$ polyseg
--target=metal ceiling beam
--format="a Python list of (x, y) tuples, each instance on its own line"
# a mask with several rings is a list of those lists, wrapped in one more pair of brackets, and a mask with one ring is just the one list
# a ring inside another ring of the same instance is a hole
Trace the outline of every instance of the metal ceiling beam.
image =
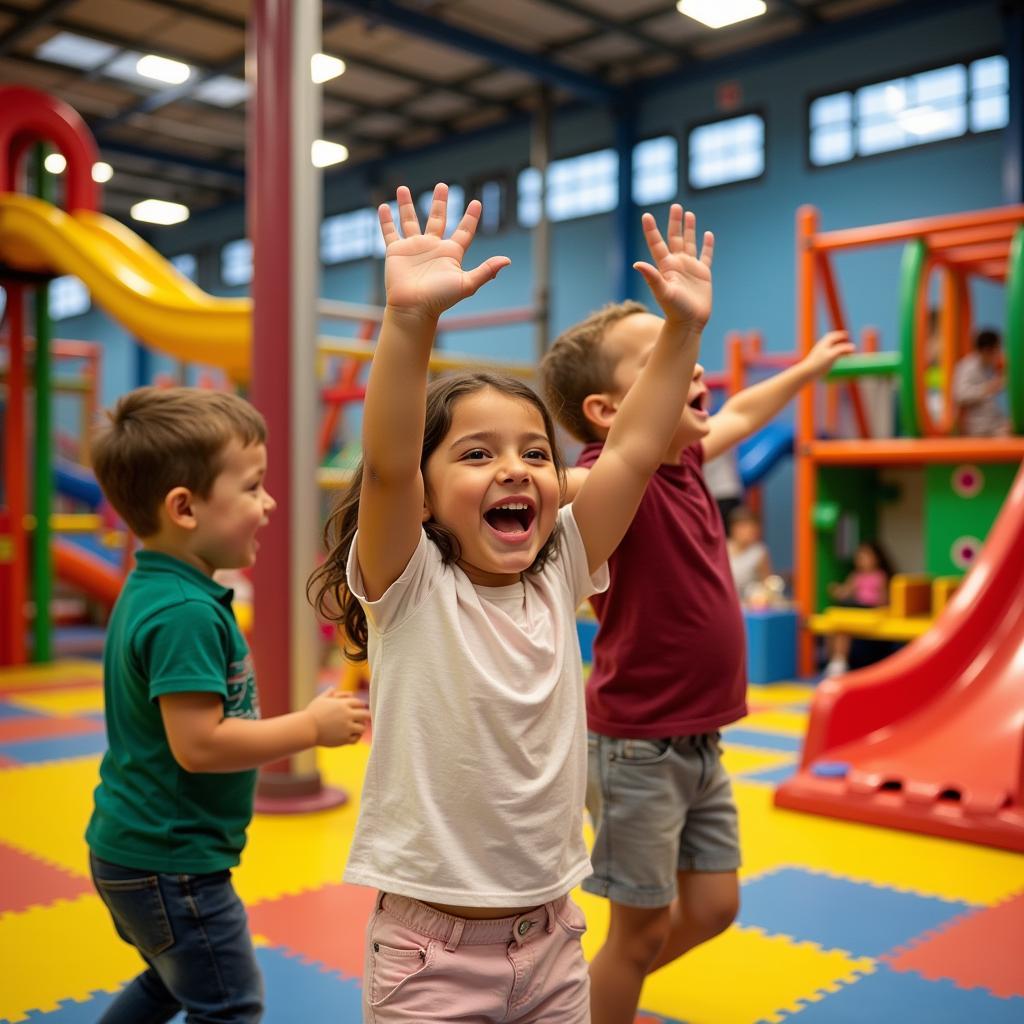
[(813, 8), (805, 6), (794, 0), (775, 0), (779, 7), (790, 13), (795, 14), (799, 17), (804, 27), (812, 26), (822, 24), (822, 18)]
[[(603, 35), (607, 32), (617, 32), (645, 45), (661, 53), (677, 57), (688, 56), (686, 48), (672, 46), (654, 35), (648, 33), (639, 27), (644, 19), (626, 22), (621, 22), (605, 16), (599, 12), (573, 0), (544, 0), (547, 5), (557, 9), (583, 18), (602, 29), (594, 35)], [(568, 42), (558, 48), (570, 47), (576, 43)]]
[(244, 169), (164, 151), (111, 140), (105, 140), (98, 144), (103, 154), (120, 153), (134, 157), (173, 165), (218, 177), (225, 180), (243, 184), (245, 177)]
[(12, 7), (4, 13), (13, 13), (18, 19), (13, 27), (0, 36), (0, 56), (6, 55), (24, 38), (39, 28), (48, 24), (75, 0), (49, 0), (35, 10), (27, 11), (23, 8)]
[(475, 54), (500, 65), (522, 71), (591, 101), (605, 103), (613, 101), (618, 94), (615, 88), (599, 79), (551, 62), (536, 54), (522, 51), (413, 10), (399, 6), (389, 0), (325, 0), (334, 10), (345, 9), (389, 25), (401, 31)]
[(877, 31), (901, 26), (926, 16), (973, 5), (977, 0), (900, 0), (892, 5), (835, 21), (821, 23), (792, 36), (741, 50), (715, 59), (705, 60), (680, 70), (635, 82), (634, 86), (641, 97), (646, 97), (675, 86), (739, 71), (748, 71), (752, 64), (793, 56), (832, 42), (841, 42)]

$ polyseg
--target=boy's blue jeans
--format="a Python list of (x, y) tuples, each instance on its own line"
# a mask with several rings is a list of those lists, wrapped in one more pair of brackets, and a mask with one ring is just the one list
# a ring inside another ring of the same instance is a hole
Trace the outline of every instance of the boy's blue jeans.
[(120, 992), (100, 1020), (100, 1024), (164, 1024), (184, 1009), (189, 1024), (256, 1024), (263, 1016), (263, 984), (250, 937), (246, 912), (232, 885), (229, 870), (208, 874), (158, 874), (112, 864), (90, 854), (90, 867), (98, 893), (109, 910), (120, 937), (137, 949), (149, 966)]

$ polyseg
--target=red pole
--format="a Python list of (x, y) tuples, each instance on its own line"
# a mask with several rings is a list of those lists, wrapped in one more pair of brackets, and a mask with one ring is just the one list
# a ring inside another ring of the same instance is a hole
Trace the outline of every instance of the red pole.
[(5, 573), (9, 578), (9, 608), (0, 627), (4, 630), (3, 661), (8, 664), (24, 664), (26, 660), (27, 542), (24, 520), (27, 510), (27, 488), (26, 479), (28, 460), (25, 420), (25, 391), (26, 385), (24, 317), (24, 287), (12, 283), (7, 289), (7, 310), (9, 359), (4, 461), (5, 465), (9, 542), (5, 553), (9, 558), (9, 570)]

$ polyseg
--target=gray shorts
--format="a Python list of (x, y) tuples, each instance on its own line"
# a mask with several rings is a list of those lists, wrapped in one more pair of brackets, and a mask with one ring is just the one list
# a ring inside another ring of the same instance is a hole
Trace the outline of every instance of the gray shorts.
[(588, 737), (589, 760), (587, 805), (596, 833), (592, 854), (593, 874), (581, 883), (584, 890), (632, 907), (659, 907), (669, 905), (677, 894), (677, 871), (722, 872), (736, 871), (740, 865), (737, 813), (729, 777), (721, 763), (718, 733), (650, 740), (618, 739), (590, 733)]

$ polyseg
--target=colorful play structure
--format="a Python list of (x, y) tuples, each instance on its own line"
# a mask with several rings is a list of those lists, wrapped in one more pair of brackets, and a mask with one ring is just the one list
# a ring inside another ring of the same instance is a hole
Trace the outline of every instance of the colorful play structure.
[[(799, 341), (806, 353), (816, 337), (820, 303), (834, 328), (848, 327), (830, 257), (843, 249), (904, 242), (899, 349), (888, 353), (867, 349), (836, 364), (822, 417), (810, 390), (799, 399), (796, 447), (796, 598), (809, 630), (911, 640), (909, 645), (875, 665), (821, 684), (815, 698), (800, 772), (777, 790), (776, 805), (1024, 851), (1024, 588), (1021, 583), (1024, 552), (1024, 400), (1024, 205), (833, 232), (819, 232), (817, 211), (804, 207), (797, 221)], [(877, 537), (882, 504), (895, 496), (882, 474), (894, 466), (923, 473), (924, 575), (894, 578), (890, 606), (878, 612), (827, 608), (826, 585), (844, 576), (857, 540)], [(956, 437), (951, 368), (969, 346), (972, 330), (969, 284), (972, 275), (1006, 285), (1005, 361), (1009, 412), (1016, 437), (988, 438)], [(895, 381), (899, 437), (874, 431), (860, 384), (879, 377)], [(931, 274), (942, 274), (939, 401), (928, 398), (930, 354), (926, 346)], [(812, 671), (813, 634), (802, 637), (802, 669)], [(842, 438), (838, 388), (847, 396), (850, 427)]]
[[(51, 410), (54, 394), (70, 386), (52, 376), (53, 360), (83, 360), (92, 385), (82, 390), (80, 433), (85, 439), (97, 410), (98, 346), (53, 340), (46, 308), (47, 285), (53, 276), (70, 273), (85, 282), (97, 304), (144, 345), (182, 362), (222, 369), (237, 386), (250, 380), (252, 300), (209, 296), (124, 225), (97, 212), (99, 190), (90, 173), (97, 156), (94, 141), (78, 114), (66, 105), (30, 88), (2, 87), (0, 97), (0, 282), (7, 292), (3, 483), (0, 513), (0, 665), (50, 659), (52, 653), (50, 601), (54, 576), (105, 606), (112, 606), (131, 559), (126, 533), (121, 562), (80, 543), (87, 532), (110, 539), (111, 517), (100, 515), (101, 494), (86, 465), (83, 447), (76, 464), (55, 459)], [(320, 490), (329, 491), (346, 483), (349, 474), (337, 461), (344, 442), (344, 409), (362, 398), (361, 371), (373, 353), (372, 341), (384, 313), (380, 306), (321, 300), (316, 313), (323, 320), (356, 324), (355, 337), (318, 337), (320, 419), (317, 434)], [(40, 172), (35, 182), (39, 197), (23, 193), (25, 162), (33, 145), (55, 148), (67, 157), (63, 209), (41, 195), (52, 182)], [(526, 307), (443, 319), (442, 334), (535, 320), (534, 309)], [(439, 349), (431, 359), (431, 368), (441, 370), (479, 365), (530, 376), (532, 365), (478, 360)], [(52, 515), (55, 490), (76, 506), (76, 517)], [(25, 327), (32, 296), (36, 312), (35, 338)], [(35, 477), (30, 488), (25, 453), (33, 452)], [(28, 429), (28, 404), (36, 411), (32, 430)], [(251, 620), (251, 608), (239, 620)]]
[[(863, 332), (860, 352), (838, 364), (822, 393), (802, 395), (795, 429), (774, 423), (740, 451), (740, 472), (746, 486), (756, 485), (787, 455), (796, 459), (796, 598), (802, 622), (801, 670), (811, 674), (814, 633), (837, 631), (912, 642), (890, 659), (819, 687), (800, 773), (778, 790), (778, 805), (1024, 850), (1024, 699), (1020, 685), (1024, 640), (1024, 470), (1024, 438), (980, 439), (957, 437), (950, 389), (953, 365), (969, 344), (972, 326), (968, 278), (973, 275), (1005, 283), (1008, 303), (1005, 337), (1009, 406), (1015, 434), (1024, 432), (1024, 206), (822, 234), (814, 209), (798, 215), (799, 353), (768, 353), (757, 335), (733, 335), (728, 342), (727, 370), (708, 381), (729, 394), (745, 386), (749, 374), (788, 366), (814, 343), (821, 303), (833, 328), (848, 327), (830, 257), (842, 249), (905, 242), (899, 348), (879, 352), (877, 332)], [(60, 466), (53, 455), (51, 414), (53, 361), (78, 352), (54, 342), (42, 298), (52, 275), (73, 273), (87, 285), (97, 303), (145, 344), (181, 360), (220, 368), (239, 386), (250, 380), (252, 305), (249, 299), (218, 299), (205, 294), (126, 227), (97, 213), (98, 189), (89, 175), (97, 151), (76, 112), (33, 90), (10, 86), (0, 91), (0, 281), (7, 292), (3, 496), (0, 517), (0, 665), (25, 661), (30, 601), (36, 603), (34, 657), (47, 652), (38, 632), (47, 617), (52, 569), (107, 602), (113, 599), (124, 565), (100, 571), (84, 550), (69, 549), (60, 528), (106, 530), (95, 488), (81, 466)], [(884, 506), (900, 487), (885, 475), (898, 466), (922, 476), (923, 572), (894, 578), (890, 605), (884, 610), (838, 610), (827, 606), (826, 585), (845, 574), (856, 539), (876, 536)], [(321, 301), (317, 316), (356, 324), (356, 337), (320, 337), (319, 487), (332, 490), (348, 479), (343, 412), (362, 397), (360, 375), (383, 311), (375, 306)], [(24, 194), (22, 168), (33, 146), (55, 147), (68, 158), (62, 209), (44, 197)], [(537, 320), (533, 308), (443, 320), (444, 331)], [(934, 361), (924, 341), (933, 273), (942, 274), (940, 352)], [(53, 515), (54, 485), (77, 503), (77, 524)], [(435, 370), (483, 363), (439, 350), (432, 361)], [(870, 394), (872, 382), (889, 382), (889, 409)], [(26, 325), (29, 295), (36, 293), (34, 341)], [(29, 488), (25, 452), (35, 451), (34, 484)], [(502, 368), (528, 377), (531, 367), (518, 364)], [(33, 431), (26, 428), (30, 397), (36, 416)]]

